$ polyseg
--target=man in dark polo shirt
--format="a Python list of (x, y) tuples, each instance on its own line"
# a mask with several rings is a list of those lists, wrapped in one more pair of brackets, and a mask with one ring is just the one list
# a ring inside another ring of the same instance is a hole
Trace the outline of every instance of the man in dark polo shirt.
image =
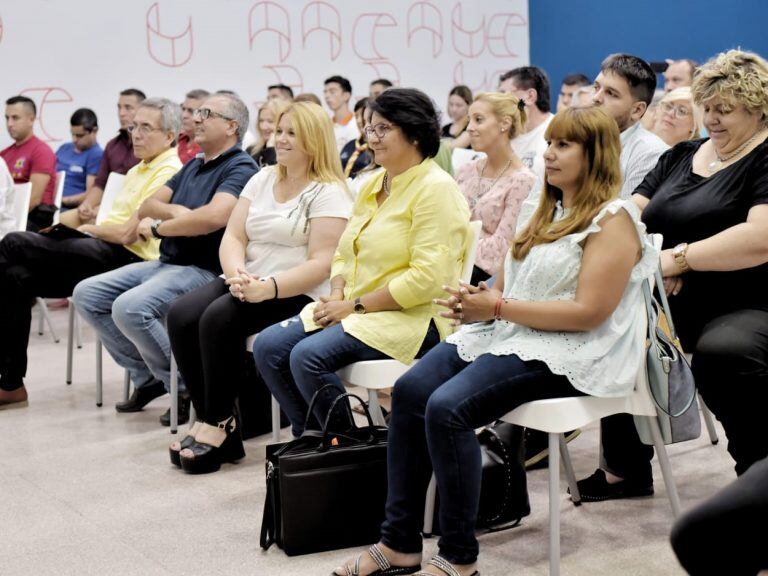
[(142, 91), (134, 88), (130, 88), (120, 92), (117, 106), (120, 128), (117, 136), (110, 140), (105, 147), (99, 169), (93, 185), (87, 190), (84, 198), (76, 210), (70, 210), (60, 215), (60, 222), (72, 228), (76, 228), (83, 224), (94, 224), (108, 176), (112, 172), (126, 174), (129, 169), (138, 164), (139, 160), (134, 154), (132, 140), (128, 130), (132, 126), (135, 114), (140, 104), (146, 97)]
[[(165, 315), (174, 299), (211, 281), (221, 272), (218, 250), (228, 218), (244, 186), (257, 171), (257, 165), (239, 146), (248, 125), (248, 109), (237, 96), (217, 93), (206, 99), (195, 114), (195, 139), (204, 153), (192, 160), (141, 206), (139, 232), (140, 236), (161, 238), (159, 261), (132, 264), (82, 281), (74, 288), (73, 299), (78, 311), (95, 329), (104, 345), (119, 365), (129, 370), (135, 387), (130, 400), (116, 404), (117, 412), (135, 412), (170, 389), (170, 345), (164, 324)], [(180, 423), (188, 419), (189, 403), (183, 381), (179, 379)], [(167, 411), (160, 422), (167, 426), (171, 415)]]

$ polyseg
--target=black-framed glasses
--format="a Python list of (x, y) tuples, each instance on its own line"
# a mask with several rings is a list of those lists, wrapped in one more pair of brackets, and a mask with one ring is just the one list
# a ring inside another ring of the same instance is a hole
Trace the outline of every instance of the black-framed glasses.
[(152, 132), (157, 131), (161, 132), (164, 130), (160, 128), (153, 127), (147, 124), (141, 124), (139, 125), (132, 125), (127, 128), (127, 131), (131, 134), (138, 133), (144, 136), (146, 136)]
[(383, 139), (391, 130), (396, 129), (396, 126), (391, 125), (382, 123), (380, 123), (373, 126), (366, 126), (364, 129), (365, 136), (369, 139), (374, 133), (378, 139)]
[(209, 108), (197, 108), (193, 113), (193, 117), (198, 118), (204, 121), (210, 118), (210, 117), (219, 118), (229, 121), (235, 120), (232, 118), (214, 111)]

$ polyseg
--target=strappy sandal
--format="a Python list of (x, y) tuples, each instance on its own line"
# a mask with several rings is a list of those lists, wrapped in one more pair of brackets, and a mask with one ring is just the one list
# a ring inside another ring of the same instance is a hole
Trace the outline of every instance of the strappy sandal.
[[(421, 569), (421, 564), (408, 567), (400, 567), (392, 566), (387, 558), (382, 552), (378, 544), (375, 544), (368, 548), (367, 552), (379, 568), (368, 576), (400, 576), (411, 575), (417, 572)], [(344, 565), (344, 574), (339, 574), (333, 570), (330, 576), (359, 576), (359, 571), (362, 554), (357, 557), (353, 569), (348, 565)]]
[[(426, 563), (436, 567), (448, 576), (460, 576), (459, 572), (454, 568), (452, 564), (440, 556), (436, 555)], [(435, 576), (434, 574), (422, 571), (420, 571), (412, 576)], [(479, 571), (475, 571), (470, 576), (480, 576)]]

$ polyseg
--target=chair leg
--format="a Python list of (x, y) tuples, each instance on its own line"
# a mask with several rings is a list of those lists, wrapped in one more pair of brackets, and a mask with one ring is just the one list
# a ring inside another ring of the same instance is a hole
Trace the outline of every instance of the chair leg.
[(648, 417), (652, 438), (661, 469), (674, 517), (679, 517), (681, 511), (681, 507), (678, 494), (672, 473), (666, 449), (662, 439), (660, 428), (656, 417)]
[(572, 501), (575, 506), (580, 506), (582, 502), (580, 496), (574, 471), (564, 434), (559, 434), (559, 445), (560, 453), (565, 471)]
[(125, 370), (124, 375), (124, 401), (128, 401), (130, 394), (130, 385), (131, 383), (130, 378), (130, 374), (128, 370)]
[(173, 354), (171, 354), (171, 361), (170, 404), (170, 434), (176, 434), (178, 429), (178, 368)]
[(386, 427), (386, 423), (378, 398), (377, 390), (373, 389), (369, 389), (368, 392), (369, 410), (374, 424)]
[(70, 385), (72, 381), (73, 348), (74, 344), (74, 333), (75, 313), (75, 309), (71, 302), (68, 309), (68, 328), (67, 351), (66, 378), (66, 384)]
[(435, 509), (437, 490), (435, 474), (432, 474), (426, 493), (423, 529), (423, 533), (424, 537), (432, 537), (433, 523)]
[(280, 407), (278, 402), (273, 395), (271, 398), (271, 406), (272, 428), (272, 439), (274, 443), (280, 442)]
[(97, 395), (96, 404), (100, 408), (103, 403), (103, 385), (102, 346), (101, 340), (97, 338), (96, 343), (96, 397)]
[[(83, 345), (82, 342), (82, 324), (79, 316), (76, 310), (74, 310), (74, 318), (77, 348), (81, 350)], [(74, 307), (73, 304), (70, 300), (70, 306)]]
[(47, 323), (51, 333), (52, 338), (55, 343), (59, 343), (60, 340), (56, 333), (52, 323), (46, 303), (44, 299), (38, 297), (36, 301), (39, 306), (41, 314), (38, 324), (38, 334), (41, 335), (43, 334), (43, 322)]
[(549, 554), (550, 576), (559, 576), (560, 572), (560, 513), (559, 464), (560, 457), (559, 446), (559, 441), (560, 435), (556, 433), (549, 433), (549, 493), (550, 531)]
[(713, 415), (706, 405), (703, 400), (699, 393), (698, 399), (701, 409), (702, 416), (710, 438), (711, 443), (715, 445), (719, 442), (719, 438), (715, 427)]

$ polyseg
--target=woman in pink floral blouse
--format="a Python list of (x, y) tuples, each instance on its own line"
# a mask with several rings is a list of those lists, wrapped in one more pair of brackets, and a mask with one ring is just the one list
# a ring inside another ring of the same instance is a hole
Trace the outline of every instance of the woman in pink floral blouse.
[(525, 121), (524, 103), (512, 94), (484, 93), (476, 97), (469, 110), (469, 124), (467, 129), (472, 147), (475, 151), (484, 152), (488, 157), (465, 165), (459, 170), (456, 179), (469, 204), (472, 220), (482, 220), (482, 229), (471, 283), (475, 285), (496, 273), (505, 257), (515, 233), (517, 220), (521, 205), (536, 184), (536, 177), (533, 172), (526, 168), (511, 148), (510, 141), (522, 132)]

